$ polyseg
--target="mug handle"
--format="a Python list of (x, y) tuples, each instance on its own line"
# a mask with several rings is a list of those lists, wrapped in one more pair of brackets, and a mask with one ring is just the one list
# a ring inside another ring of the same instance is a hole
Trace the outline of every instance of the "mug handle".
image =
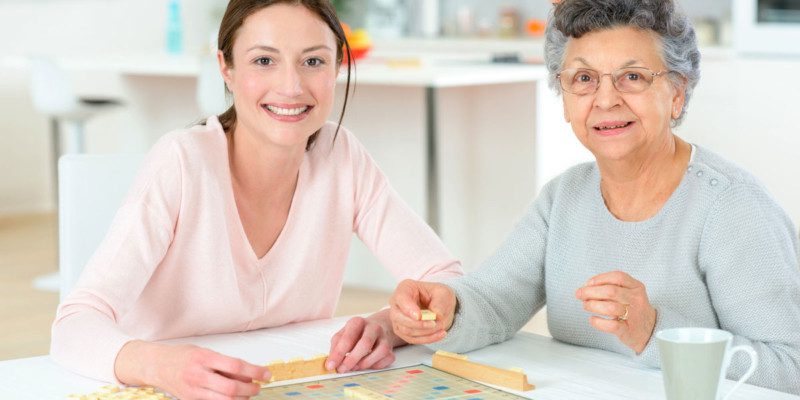
[[(726, 400), (738, 389), (740, 385), (746, 381), (754, 372), (758, 364), (758, 355), (752, 347), (748, 345), (742, 345), (731, 348), (729, 355), (731, 360), (734, 354), (739, 351), (743, 351), (749, 354), (750, 360), (750, 366), (743, 376), (741, 377), (729, 392), (725, 395), (723, 399)], [(726, 372), (730, 365), (730, 364), (726, 368)]]

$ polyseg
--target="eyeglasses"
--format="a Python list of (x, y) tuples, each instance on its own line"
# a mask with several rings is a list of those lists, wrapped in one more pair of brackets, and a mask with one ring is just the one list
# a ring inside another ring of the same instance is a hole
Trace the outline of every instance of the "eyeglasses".
[(559, 79), (561, 88), (566, 92), (579, 95), (585, 95), (594, 94), (598, 89), (600, 85), (600, 81), (603, 76), (610, 75), (614, 86), (619, 92), (628, 93), (638, 93), (648, 89), (651, 85), (654, 79), (670, 71), (662, 71), (655, 73), (649, 69), (642, 67), (625, 67), (617, 70), (611, 73), (601, 74), (597, 70), (583, 68), (565, 69), (555, 75)]

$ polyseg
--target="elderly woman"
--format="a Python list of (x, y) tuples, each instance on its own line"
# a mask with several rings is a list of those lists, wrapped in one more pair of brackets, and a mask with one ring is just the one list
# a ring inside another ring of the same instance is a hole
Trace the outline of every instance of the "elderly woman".
[[(761, 363), (749, 383), (800, 394), (800, 275), (796, 231), (786, 214), (754, 176), (703, 147), (687, 143), (672, 132), (685, 115), (692, 91), (698, 82), (700, 57), (690, 20), (669, 0), (565, 0), (556, 5), (550, 19), (546, 39), (546, 59), (553, 88), (563, 95), (564, 114), (579, 141), (594, 154), (596, 161), (575, 166), (548, 183), (502, 246), (475, 273), (443, 284), (409, 281), (400, 284), (391, 301), (394, 331), (409, 343), (430, 343), (460, 353), (508, 339), (547, 303), (550, 334), (561, 341), (630, 355), (648, 366), (660, 365), (653, 332), (672, 327), (713, 327), (733, 332), (735, 344), (749, 344), (756, 349)], [(728, 378), (739, 378), (749, 366), (746, 358), (734, 358)], [(430, 308), (441, 317), (435, 322), (416, 321), (420, 308)]]

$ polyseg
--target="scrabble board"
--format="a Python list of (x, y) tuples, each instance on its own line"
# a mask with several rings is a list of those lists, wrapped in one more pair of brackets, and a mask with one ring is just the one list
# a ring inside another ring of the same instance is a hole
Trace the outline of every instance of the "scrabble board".
[(403, 400), (423, 400), (446, 399), (473, 400), (518, 399), (524, 398), (423, 365), (399, 368), (349, 376), (281, 386), (265, 386), (259, 394), (251, 399), (267, 400), (265, 399), (310, 400), (346, 399), (343, 388), (359, 386), (392, 399)]

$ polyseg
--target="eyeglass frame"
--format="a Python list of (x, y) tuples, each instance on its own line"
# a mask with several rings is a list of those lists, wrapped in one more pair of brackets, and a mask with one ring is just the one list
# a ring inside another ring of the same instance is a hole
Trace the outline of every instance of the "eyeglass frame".
[[(562, 91), (580, 96), (590, 95), (594, 94), (598, 91), (604, 76), (611, 76), (612, 80), (612, 85), (619, 93), (630, 93), (628, 94), (642, 93), (651, 87), (656, 78), (675, 71), (667, 70), (662, 70), (658, 72), (654, 72), (650, 69), (645, 67), (630, 66), (619, 68), (610, 73), (601, 73), (595, 69), (587, 68), (571, 68), (563, 69), (555, 74), (557, 80)], [(595, 87), (594, 91), (586, 93), (578, 93), (570, 91), (564, 88), (563, 82), (561, 79), (563, 72), (569, 70), (583, 70), (595, 72), (598, 76), (598, 82)], [(647, 87), (639, 91), (633, 92), (620, 90), (617, 86), (614, 76), (615, 73), (626, 69), (634, 69), (647, 71), (652, 78)]]

